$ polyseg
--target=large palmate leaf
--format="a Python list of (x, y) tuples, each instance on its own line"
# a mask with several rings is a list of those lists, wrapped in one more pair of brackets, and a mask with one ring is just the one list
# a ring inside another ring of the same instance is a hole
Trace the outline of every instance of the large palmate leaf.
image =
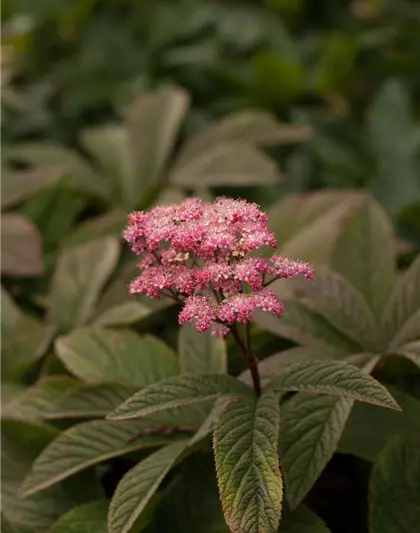
[(57, 399), (44, 410), (43, 417), (47, 419), (78, 418), (100, 418), (105, 417), (138, 390), (138, 386), (118, 383), (104, 383), (102, 384), (84, 384), (73, 387)]
[(1, 271), (2, 275), (24, 277), (41, 275), (44, 269), (44, 263), (42, 255), (42, 246), (41, 237), (36, 227), (27, 218), (22, 215), (14, 213), (1, 214), (1, 239), (2, 243), (1, 266)]
[[(292, 509), (300, 503), (311, 488), (323, 469), (334, 453), (354, 402), (351, 398), (338, 398), (334, 396), (322, 396), (305, 393), (300, 393), (295, 395), (283, 405), (281, 410), (282, 428), (279, 441), (280, 458), (284, 470), (287, 500)], [(372, 371), (379, 358), (365, 354), (359, 354), (351, 359), (367, 374)]]
[(420, 522), (420, 438), (406, 438), (399, 437), (392, 441), (379, 455), (373, 469), (370, 483), (369, 520), (371, 533), (411, 533), (417, 530)]
[(273, 184), (279, 181), (279, 174), (274, 161), (257, 149), (243, 142), (232, 142), (223, 144), (219, 144), (182, 165), (176, 162), (170, 176), (171, 181), (175, 184), (187, 187), (194, 188), (198, 186), (215, 187), (223, 185), (236, 186), (243, 186)]
[(117, 263), (119, 252), (119, 245), (116, 239), (109, 237), (82, 245), (63, 252), (59, 259), (53, 280), (49, 299), (48, 320), (61, 332), (66, 332), (78, 326), (85, 324), (92, 314), (100, 292)]
[(316, 271), (315, 280), (298, 280), (297, 297), (303, 298), (305, 303), (315, 312), (320, 314), (338, 330), (358, 344), (365, 350), (375, 350), (379, 348), (379, 332), (372, 314), (363, 297), (346, 279), (324, 267), (318, 267)]
[(35, 194), (58, 179), (61, 173), (56, 170), (52, 169), (39, 169), (35, 170), (20, 172), (10, 172), (6, 170), (2, 172), (1, 207), (2, 210), (15, 204), (19, 203)]
[(213, 443), (220, 495), (226, 521), (231, 531), (240, 531), (244, 533), (275, 533), (278, 527), (282, 509), (283, 485), (277, 450), (277, 442), (280, 425), (279, 401), (275, 394), (268, 392), (257, 398), (253, 396), (232, 400), (223, 411), (218, 420), (214, 434)]
[[(267, 385), (268, 390), (280, 390), (303, 391), (330, 394), (358, 400), (393, 409), (400, 410), (398, 405), (387, 390), (376, 380), (362, 371), (358, 368), (343, 361), (312, 361), (308, 360), (294, 364), (285, 369), (280, 375), (273, 378)], [(374, 366), (377, 358), (372, 354), (370, 358)]]
[(418, 367), (420, 368), (420, 341), (414, 341), (416, 342), (409, 343), (405, 345), (400, 347), (396, 352), (397, 354), (402, 356), (408, 359)]
[(295, 300), (282, 300), (285, 308), (284, 313), (280, 319), (272, 314), (259, 311), (255, 313), (254, 318), (255, 322), (262, 328), (300, 344), (320, 350), (320, 354), (325, 349), (329, 350), (333, 347), (338, 351), (342, 352), (343, 356), (360, 351), (361, 347), (355, 342), (340, 332), (321, 315), (306, 305), (302, 302)]
[(389, 440), (398, 435), (420, 436), (420, 401), (400, 390), (395, 388), (390, 388), (393, 396), (401, 407), (402, 413), (368, 404), (356, 403), (353, 408), (339, 443), (338, 451), (343, 453), (352, 454), (369, 461), (374, 461)]
[(178, 340), (178, 347), (181, 372), (190, 374), (211, 373), (227, 373), (227, 362), (226, 345), (223, 339), (217, 338), (207, 333), (198, 333), (193, 324), (189, 323), (181, 327)]
[(415, 339), (420, 333), (420, 255), (399, 281), (394, 290), (385, 309), (382, 321), (382, 329), (384, 337), (391, 349), (397, 347), (405, 342)]
[(349, 414), (353, 403), (352, 399), (327, 396), (322, 396), (306, 393), (299, 393), (283, 405), (281, 410), (282, 428), (279, 443), (279, 451), (285, 478), (286, 494), (289, 504), (293, 509), (301, 502), (316, 480), (327, 463), (332, 457)]
[(211, 124), (188, 140), (177, 159), (178, 165), (184, 165), (221, 143), (236, 141), (243, 141), (252, 144), (260, 144), (267, 145), (301, 141), (307, 139), (310, 135), (310, 129), (304, 126), (285, 124), (280, 124), (271, 113), (259, 110), (243, 110), (231, 114)]
[(141, 449), (160, 446), (176, 438), (159, 433), (150, 433), (146, 430), (155, 428), (156, 424), (152, 422), (115, 422), (100, 420), (81, 423), (63, 432), (45, 448), (35, 461), (21, 488), (22, 495), (27, 496), (40, 491), (78, 472), (103, 461)]
[(270, 224), (274, 231), (278, 242), (278, 247), (283, 253), (316, 263), (324, 263), (329, 260), (332, 245), (340, 228), (340, 222), (349, 210), (360, 203), (361, 197), (353, 192), (342, 193), (338, 192), (325, 191), (288, 197), (273, 205), (268, 212)]
[(184, 374), (184, 375), (172, 377), (147, 387), (134, 395), (107, 417), (113, 419), (125, 419), (136, 418), (178, 407), (194, 404), (216, 399), (223, 396), (244, 396), (253, 394), (252, 388), (229, 375), (215, 374)]
[(367, 200), (358, 207), (347, 219), (343, 225), (341, 232), (335, 243), (332, 258), (332, 267), (341, 274), (356, 287), (365, 298), (375, 317), (379, 321), (386, 303), (395, 285), (395, 266), (393, 236), (393, 229), (390, 221), (381, 207), (372, 200)]
[(160, 181), (168, 158), (171, 154), (181, 122), (187, 110), (189, 102), (188, 94), (180, 88), (172, 88), (151, 93), (143, 94), (134, 100), (128, 111), (127, 117), (129, 149), (133, 171), (131, 180), (123, 183), (123, 198), (127, 207), (134, 207), (140, 203), (147, 187), (154, 185)]
[(89, 382), (117, 381), (141, 387), (179, 373), (179, 367), (174, 352), (161, 341), (148, 335), (141, 337), (130, 331), (115, 331), (94, 327), (78, 329), (66, 336), (58, 339), (55, 346), (57, 355), (69, 371), (79, 377)]
[(8, 147), (7, 155), (39, 169), (58, 172), (64, 175), (69, 186), (85, 193), (110, 201), (112, 197), (106, 183), (90, 164), (77, 153), (57, 144), (29, 142)]
[(149, 457), (139, 463), (124, 476), (118, 485), (110, 505), (108, 519), (108, 529), (109, 533), (128, 533), (133, 525), (139, 517), (146, 509), (159, 486), (169, 471), (180, 458), (187, 446), (188, 442), (184, 440), (167, 446), (149, 456)]
[(54, 523), (49, 533), (108, 533), (107, 526), (108, 500), (99, 500), (75, 507), (60, 517), (58, 521)]

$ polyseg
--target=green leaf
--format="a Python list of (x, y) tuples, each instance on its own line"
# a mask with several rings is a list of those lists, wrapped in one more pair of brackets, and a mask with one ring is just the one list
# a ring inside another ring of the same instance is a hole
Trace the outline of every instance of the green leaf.
[(109, 200), (112, 196), (104, 181), (99, 174), (97, 174), (91, 165), (75, 152), (59, 145), (44, 142), (40, 143), (32, 143), (28, 142), (13, 146), (8, 148), (7, 152), (9, 156), (17, 159), (36, 168), (51, 169), (64, 173), (70, 186), (84, 193), (95, 196), (99, 198)]
[(83, 131), (81, 137), (81, 141), (86, 150), (92, 155), (100, 169), (101, 176), (103, 176), (107, 188), (118, 205), (124, 205), (122, 201), (122, 189), (125, 183), (132, 181), (133, 170), (130, 164), (130, 160), (128, 148), (128, 138), (126, 129), (121, 125), (106, 125), (93, 128)]
[(44, 355), (51, 341), (53, 334), (52, 328), (27, 315), (21, 315), (17, 322), (10, 331), (6, 331), (2, 330), (2, 371), (3, 379), (7, 376), (14, 377), (22, 374), (28, 370), (33, 364)]
[(98, 326), (107, 327), (126, 325), (130, 325), (140, 321), (153, 313), (153, 308), (142, 303), (133, 300), (131, 301), (127, 301), (109, 308), (99, 315), (98, 317), (94, 319), (94, 324)]
[(350, 338), (366, 351), (379, 349), (379, 332), (372, 314), (363, 297), (346, 279), (324, 267), (318, 267), (316, 271), (315, 280), (298, 280), (297, 296), (301, 298), (313, 311), (320, 314), (340, 332)]
[(75, 493), (74, 486), (67, 483), (58, 485), (52, 489), (47, 490), (42, 494), (23, 499), (18, 494), (19, 487), (30, 468), (34, 458), (57, 433), (52, 428), (44, 427), (33, 423), (9, 421), (2, 421), (2, 444), (1, 448), (2, 456), (2, 511), (11, 523), (31, 527), (38, 533), (43, 533), (49, 530), (51, 524), (57, 520), (59, 516), (78, 504), (91, 498), (99, 497), (92, 489), (91, 478), (84, 475), (83, 478), (75, 479), (79, 485)]
[(163, 342), (149, 335), (141, 337), (130, 331), (116, 331), (93, 327), (79, 329), (64, 337), (57, 339), (55, 346), (57, 355), (69, 371), (84, 380), (91, 382), (117, 381), (126, 384), (132, 384), (142, 387), (179, 373), (179, 367), (174, 352)]
[(17, 524), (12, 524), (1, 515), (0, 516), (0, 533), (34, 533), (34, 530), (28, 527)]
[(353, 408), (340, 441), (338, 451), (342, 453), (352, 454), (368, 461), (374, 461), (389, 440), (398, 435), (420, 435), (420, 401), (398, 389), (391, 388), (392, 393), (402, 409), (402, 413), (367, 404), (356, 403)]
[(289, 505), (293, 509), (302, 501), (313, 485), (327, 463), (332, 457), (353, 404), (352, 399), (329, 396), (322, 396), (306, 393), (298, 393), (281, 407), (282, 429), (279, 442), (280, 456), (285, 478), (286, 494)]
[(182, 120), (187, 111), (189, 103), (189, 96), (182, 88), (172, 88), (154, 92), (142, 94), (135, 99), (128, 111), (127, 117), (130, 155), (133, 167), (133, 173), (131, 181), (123, 182), (123, 197), (127, 207), (134, 207), (144, 202), (144, 193), (146, 189), (162, 180), (165, 166), (175, 144), (177, 134)]
[(77, 383), (76, 381), (66, 377), (55, 376), (42, 379), (19, 395), (2, 408), (2, 417), (24, 420), (41, 420), (43, 413), (49, 409), (67, 390), (75, 386)]
[(367, 200), (353, 212), (343, 224), (342, 231), (335, 244), (332, 259), (332, 266), (358, 289), (365, 298), (378, 322), (380, 319), (385, 305), (394, 287), (396, 279), (393, 236), (393, 231), (391, 223), (381, 207), (371, 200)]
[[(258, 367), (261, 383), (264, 386), (275, 376), (282, 372), (291, 365), (301, 361), (320, 359), (332, 359), (342, 357), (342, 353), (333, 348), (320, 350), (318, 348), (306, 347), (295, 347), (280, 352), (264, 359), (258, 363)], [(250, 370), (246, 370), (240, 374), (239, 378), (249, 385), (252, 385)]]
[(60, 332), (66, 332), (78, 326), (85, 324), (92, 314), (101, 291), (117, 263), (119, 254), (118, 240), (111, 238), (106, 238), (88, 243), (63, 252), (58, 261), (51, 288), (48, 316), (49, 322), (56, 326)]
[(1, 323), (1, 331), (2, 337), (6, 335), (14, 329), (22, 315), (20, 309), (11, 296), (2, 286), (1, 289), (1, 315), (0, 319)]
[(58, 521), (54, 523), (49, 533), (108, 533), (107, 526), (108, 500), (99, 500), (76, 507), (60, 517)]
[(298, 142), (307, 139), (310, 134), (310, 129), (304, 126), (279, 123), (271, 113), (260, 110), (242, 110), (233, 113), (219, 120), (215, 121), (188, 140), (177, 159), (177, 165), (182, 166), (191, 161), (222, 143), (236, 141), (267, 145)]
[(141, 390), (130, 398), (112, 413), (108, 418), (121, 420), (146, 416), (173, 408), (199, 403), (225, 396), (248, 396), (253, 394), (252, 389), (232, 376), (219, 374), (201, 374), (195, 375), (184, 374), (184, 375), (171, 377)]
[(169, 530), (173, 533), (198, 532), (203, 533), (228, 533), (229, 530), (224, 519), (219, 497), (213, 458), (208, 455), (200, 455), (192, 458), (182, 467), (182, 471), (167, 488), (153, 520), (153, 524), (148, 533), (157, 533)]
[[(402, 83), (395, 79), (387, 79), (378, 90), (372, 103), (368, 110), (367, 119), (368, 132), (372, 147), (377, 156), (377, 177), (371, 181), (371, 189), (376, 197), (387, 209), (393, 216), (397, 215), (400, 210), (408, 205), (420, 200), (420, 183), (418, 179), (417, 145), (409, 141), (417, 135), (413, 112), (411, 108), (408, 92)], [(398, 187), (395, 186), (395, 177), (398, 173)]]
[(176, 163), (171, 173), (170, 179), (172, 183), (185, 187), (195, 188), (199, 186), (203, 187), (236, 186), (268, 185), (278, 183), (279, 179), (279, 173), (273, 160), (257, 149), (245, 143), (235, 142), (220, 144), (182, 165)]
[(138, 390), (138, 386), (129, 385), (125, 385), (118, 383), (104, 383), (95, 385), (81, 385), (74, 387), (63, 394), (47, 409), (43, 413), (44, 419), (83, 418), (97, 418), (106, 417), (109, 413), (115, 409), (124, 401), (131, 396)]
[[(352, 365), (342, 361), (334, 361), (305, 361), (294, 364), (285, 369), (280, 375), (273, 378), (267, 385), (267, 389), (275, 390), (304, 391), (337, 395), (397, 410), (401, 410), (386, 388), (373, 378)], [(376, 358), (372, 353), (370, 361), (375, 362)]]
[(36, 227), (25, 217), (19, 214), (13, 213), (1, 214), (1, 238), (2, 242), (1, 271), (2, 275), (21, 277), (37, 276), (43, 273), (44, 269), (44, 264), (42, 254), (42, 246), (41, 237)]
[(392, 441), (380, 454), (373, 468), (370, 483), (369, 516), (369, 525), (371, 533), (411, 533), (417, 530), (420, 522), (420, 438), (399, 437)]
[(180, 329), (178, 340), (178, 348), (181, 372), (191, 374), (216, 373), (227, 374), (227, 363), (226, 344), (223, 339), (217, 338), (207, 333), (198, 333), (193, 324), (185, 324)]
[(383, 315), (382, 322), (382, 331), (391, 349), (395, 348), (404, 343), (414, 339), (420, 335), (420, 255), (404, 274), (397, 284), (388, 302)]
[(329, 529), (321, 518), (320, 518), (308, 508), (304, 505), (300, 505), (292, 512), (285, 508), (279, 531), (282, 533), (330, 533)]
[(418, 367), (420, 368), (420, 341), (414, 341), (416, 342), (409, 343), (403, 346), (396, 351), (397, 355), (401, 355), (409, 360)]
[(320, 314), (313, 310), (302, 302), (294, 300), (282, 300), (284, 304), (284, 313), (280, 319), (272, 314), (257, 311), (254, 316), (254, 320), (260, 327), (278, 335), (315, 349), (319, 349), (320, 353), (335, 348), (337, 352), (341, 351), (344, 355), (354, 353), (360, 350), (360, 346), (356, 343), (341, 333), (335, 328)]
[(213, 438), (213, 443), (219, 488), (225, 519), (231, 531), (240, 531), (244, 533), (275, 533), (278, 528), (282, 509), (283, 485), (277, 450), (277, 442), (280, 425), (279, 401), (275, 394), (269, 392), (264, 394), (258, 399), (252, 396), (232, 400), (223, 411), (218, 420)]
[(330, 33), (325, 37), (320, 37), (322, 54), (318, 61), (315, 62), (314, 71), (312, 75), (312, 84), (315, 91), (322, 95), (327, 95), (336, 91), (342, 86), (347, 79), (353, 66), (354, 62), (356, 58), (358, 41), (354, 36), (343, 32), (334, 31)]
[[(280, 455), (285, 477), (286, 493), (289, 504), (293, 509), (303, 500), (328, 462), (333, 456), (354, 402), (350, 399), (316, 395), (305, 393), (298, 393), (282, 406), (281, 412), (282, 418), (282, 429), (279, 442)], [(378, 358), (367, 357), (367, 354), (359, 354), (352, 359), (368, 374), (373, 368)]]
[(61, 174), (53, 169), (37, 169), (23, 172), (3, 172), (2, 179), (2, 185), (1, 210), (19, 203), (35, 194), (58, 179)]
[(29, 496), (47, 488), (72, 475), (93, 465), (137, 450), (164, 445), (175, 438), (160, 433), (150, 434), (148, 430), (156, 428), (156, 424), (150, 421), (136, 422), (117, 422), (98, 420), (81, 423), (63, 432), (43, 450), (32, 465), (32, 469), (26, 477), (20, 491), (23, 497)]
[(118, 485), (110, 504), (108, 519), (108, 529), (109, 533), (128, 533), (135, 522), (146, 508), (154, 494), (165, 477), (184, 452), (188, 441), (181, 441), (169, 445), (154, 453), (144, 460), (139, 463), (124, 476)]
[(80, 245), (92, 241), (111, 236), (114, 237), (120, 237), (121, 233), (121, 229), (125, 226), (127, 218), (126, 213), (121, 210), (113, 210), (107, 212), (104, 214), (80, 223), (69, 235), (64, 238), (63, 247), (68, 248)]
[(272, 227), (278, 240), (278, 247), (282, 253), (318, 264), (329, 263), (333, 244), (339, 232), (341, 222), (348, 212), (360, 203), (362, 197), (360, 193), (350, 192), (323, 191), (307, 194), (287, 197), (271, 207), (268, 213), (271, 227)]
[(255, 89), (260, 98), (272, 104), (276, 104), (283, 101), (292, 100), (300, 96), (304, 89), (304, 71), (302, 66), (297, 62), (269, 51), (262, 51), (253, 57), (253, 64)]

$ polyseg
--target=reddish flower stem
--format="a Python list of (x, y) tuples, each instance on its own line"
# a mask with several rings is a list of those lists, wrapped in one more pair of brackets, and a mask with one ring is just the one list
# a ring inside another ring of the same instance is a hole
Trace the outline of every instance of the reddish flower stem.
[(261, 386), (259, 373), (258, 366), (258, 360), (252, 352), (251, 346), (250, 331), (250, 327), (248, 322), (245, 326), (245, 336), (246, 342), (244, 343), (241, 338), (238, 331), (236, 324), (231, 327), (231, 332), (234, 339), (238, 345), (244, 356), (248, 367), (250, 371), (252, 379), (253, 385), (254, 390), (257, 396), (261, 396)]

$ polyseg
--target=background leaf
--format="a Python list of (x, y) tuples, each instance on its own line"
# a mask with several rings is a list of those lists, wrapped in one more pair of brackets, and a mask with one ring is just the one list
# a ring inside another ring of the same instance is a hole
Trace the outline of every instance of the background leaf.
[(151, 455), (133, 468), (123, 477), (117, 488), (110, 505), (108, 519), (108, 529), (110, 533), (127, 533), (144, 510), (166, 475), (178, 460), (185, 449), (187, 441), (177, 442), (165, 447)]
[(194, 374), (207, 373), (227, 373), (227, 361), (226, 346), (224, 340), (215, 337), (208, 333), (199, 333), (193, 324), (185, 324), (180, 329), (178, 340), (178, 347), (181, 370), (184, 373)]
[(115, 331), (95, 327), (79, 329), (64, 337), (58, 339), (55, 346), (57, 355), (69, 371), (75, 375), (89, 382), (117, 381), (142, 387), (178, 373), (179, 369), (174, 352), (162, 342), (155, 338), (148, 335), (141, 337), (130, 331)]
[(72, 509), (61, 517), (58, 521), (54, 523), (51, 529), (51, 533), (107, 533), (107, 522), (108, 500), (101, 500), (81, 505)]
[(369, 521), (371, 533), (392, 533), (397, 532), (408, 533), (416, 529), (420, 519), (420, 508), (418, 504), (420, 496), (420, 440), (412, 438), (400, 438), (396, 439), (385, 448), (378, 457), (373, 469), (370, 484)]
[(375, 203), (371, 201), (366, 201), (354, 211), (343, 225), (342, 231), (335, 244), (333, 253), (332, 266), (358, 289), (364, 296), (376, 319), (380, 320), (385, 305), (395, 285), (395, 270), (392, 226), (382, 209)]
[(41, 238), (35, 226), (25, 217), (19, 214), (10, 213), (1, 215), (1, 234), (2, 246), (1, 269), (2, 275), (16, 276), (20, 277), (35, 276), (42, 274), (44, 267)]
[(356, 403), (353, 408), (339, 443), (338, 452), (352, 454), (369, 461), (375, 461), (376, 457), (390, 440), (397, 435), (420, 435), (420, 401), (397, 388), (390, 388), (393, 396), (402, 408), (402, 413), (368, 404)]
[(414, 261), (409, 269), (404, 274), (397, 284), (388, 302), (383, 315), (382, 326), (383, 333), (391, 348), (394, 348), (405, 342), (413, 339), (420, 334), (420, 257)]
[(119, 252), (118, 242), (112, 238), (106, 238), (94, 242), (88, 243), (64, 252), (59, 259), (51, 287), (48, 315), (48, 320), (61, 332), (66, 332), (75, 327), (85, 324), (92, 314), (100, 292), (117, 263)]

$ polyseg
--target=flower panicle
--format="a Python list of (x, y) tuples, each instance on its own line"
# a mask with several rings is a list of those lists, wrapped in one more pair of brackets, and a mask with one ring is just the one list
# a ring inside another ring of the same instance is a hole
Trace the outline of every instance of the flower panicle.
[(179, 315), (179, 324), (194, 321), (199, 332), (209, 331), (218, 336), (225, 336), (236, 322), (248, 323), (257, 309), (281, 316), (283, 308), (275, 293), (266, 288), (276, 279), (302, 276), (313, 279), (313, 271), (309, 263), (276, 254), (268, 258), (257, 257), (249, 253), (266, 246), (277, 248), (276, 238), (268, 225), (267, 216), (257, 204), (223, 197), (207, 204), (196, 198), (190, 198), (178, 205), (158, 206), (147, 212), (135, 212), (130, 214), (123, 236), (139, 259), (138, 266), (142, 273), (130, 283), (129, 290), (130, 295), (143, 294), (155, 299), (168, 295), (182, 303), (183, 307)]

